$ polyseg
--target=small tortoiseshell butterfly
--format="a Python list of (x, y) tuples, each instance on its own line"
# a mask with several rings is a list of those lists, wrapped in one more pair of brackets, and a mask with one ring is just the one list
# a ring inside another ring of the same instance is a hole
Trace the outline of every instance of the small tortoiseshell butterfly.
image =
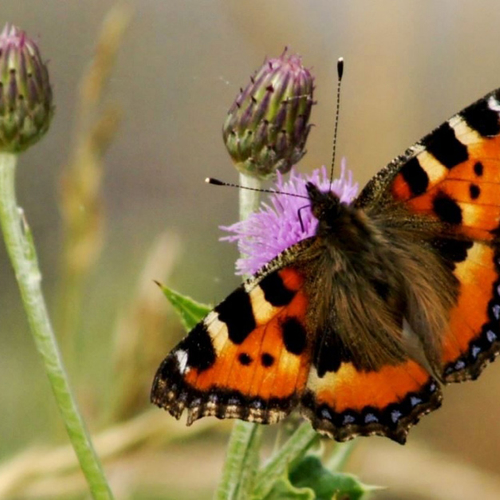
[(359, 435), (382, 435), (404, 444), (409, 429), (423, 415), (440, 407), (442, 397), (440, 383), (459, 382), (477, 378), (487, 363), (493, 360), (500, 348), (500, 88), (458, 113), (380, 171), (367, 185), (351, 205), (342, 204), (333, 192), (322, 193), (312, 182), (306, 185), (313, 213), (319, 222), (316, 234), (285, 250), (224, 300), (180, 342), (160, 365), (152, 387), (151, 400), (178, 418), (186, 408), (188, 413), (188, 424), (205, 415), (267, 423), (279, 422), (297, 406), (317, 431), (342, 442)]

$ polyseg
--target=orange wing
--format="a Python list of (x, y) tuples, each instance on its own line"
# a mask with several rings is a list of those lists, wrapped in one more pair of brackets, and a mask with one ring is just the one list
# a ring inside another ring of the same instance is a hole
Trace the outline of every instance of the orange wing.
[(497, 249), (482, 242), (475, 241), (466, 250), (463, 255), (463, 259), (455, 261), (453, 273), (461, 285), (457, 303), (451, 312), (449, 329), (444, 338), (443, 360), (444, 364), (443, 378), (448, 382), (459, 382), (465, 380), (477, 378), (485, 366), (494, 359), (500, 349), (500, 298), (499, 255)]
[(497, 355), (500, 349), (500, 299), (499, 294), (500, 200), (500, 89), (487, 95), (447, 121), (383, 170), (365, 188), (356, 203), (363, 207), (400, 201), (412, 212), (425, 214), (444, 223), (445, 234), (435, 241), (435, 246), (459, 282), (459, 295), (456, 307), (451, 311), (450, 326), (444, 337), (443, 364), (443, 379), (448, 382), (457, 382), (476, 378), (487, 363)]
[(235, 290), (189, 333), (161, 364), (154, 381), (151, 396), (153, 402), (179, 419), (185, 407), (188, 411), (188, 424), (203, 416), (212, 415), (221, 418), (236, 418), (263, 423), (275, 423), (287, 415), (297, 403), (306, 383), (309, 371), (311, 344), (303, 324), (308, 301), (302, 290), (303, 277), (291, 267), (267, 274), (258, 284), (249, 282)]
[[(441, 406), (441, 392), (437, 383), (422, 366), (410, 360), (397, 365), (388, 365), (377, 371), (361, 371), (352, 363), (344, 361), (336, 371), (321, 372), (316, 368), (311, 370), (306, 391), (302, 399), (302, 413), (310, 419), (315, 429), (339, 441), (345, 441), (359, 435), (384, 435), (404, 445), (410, 427), (418, 422), (419, 417)], [(332, 357), (336, 354), (332, 352), (324, 354)]]

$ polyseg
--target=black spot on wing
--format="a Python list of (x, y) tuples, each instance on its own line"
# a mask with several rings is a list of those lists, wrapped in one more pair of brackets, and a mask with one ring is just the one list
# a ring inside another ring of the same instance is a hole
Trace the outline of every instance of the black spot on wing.
[(157, 372), (156, 378), (161, 378), (162, 380), (166, 380), (170, 378), (174, 374), (178, 374), (179, 370), (178, 361), (174, 355), (170, 354), (167, 358), (164, 359)]
[(278, 272), (273, 272), (262, 279), (259, 285), (263, 292), (267, 302), (276, 307), (285, 306), (289, 304), (296, 293), (286, 288), (281, 277)]
[(274, 363), (275, 359), (271, 354), (267, 353), (263, 353), (261, 357), (261, 361), (263, 366), (268, 367), (272, 366)]
[(413, 157), (402, 167), (401, 172), (413, 195), (416, 196), (423, 194), (427, 190), (429, 182), (429, 178), (427, 174), (420, 164), (417, 158)]
[(487, 99), (483, 99), (470, 106), (460, 113), (460, 114), (465, 120), (468, 126), (478, 132), (483, 137), (495, 136), (499, 134), (500, 130), (500, 126), (498, 118), (498, 113), (489, 108)]
[(337, 372), (342, 362), (355, 362), (354, 358), (351, 352), (342, 341), (339, 335), (332, 331), (331, 331), (316, 340), (314, 356), (314, 363), (319, 377), (323, 377), (328, 372)]
[(450, 239), (452, 238), (437, 238), (432, 241), (432, 246), (436, 249), (451, 269), (455, 269), (455, 264), (466, 260), (468, 250), (472, 247), (473, 241)]
[(323, 377), (328, 372), (337, 372), (342, 361), (340, 352), (332, 339), (324, 338), (326, 339), (318, 339), (316, 347), (316, 351), (314, 357), (316, 369), (319, 377)]
[(300, 322), (295, 318), (291, 317), (284, 320), (281, 325), (284, 344), (288, 352), (299, 356), (304, 350), (306, 346), (306, 333), (304, 328)]
[(238, 357), (240, 364), (247, 366), (251, 364), (253, 360), (252, 360), (251, 356), (246, 353), (240, 353)]
[(202, 321), (180, 342), (176, 350), (184, 350), (187, 354), (187, 365), (201, 371), (208, 369), (214, 364), (216, 357), (216, 353), (206, 326)]
[(480, 194), (480, 187), (475, 184), (471, 184), (469, 187), (470, 197), (474, 200), (478, 198)]
[(482, 163), (478, 161), (478, 162), (475, 163), (474, 168), (474, 173), (479, 177), (481, 177), (483, 174), (484, 168)]
[(215, 308), (215, 312), (217, 312), (219, 320), (224, 322), (227, 326), (229, 339), (236, 344), (241, 344), (252, 331), (256, 328), (256, 324), (249, 295), (241, 286), (232, 293), (220, 304)]
[(439, 193), (433, 200), (433, 207), (434, 211), (441, 221), (451, 224), (460, 224), (462, 221), (462, 213), (461, 209), (457, 203), (452, 198), (447, 195), (443, 193)]
[(453, 128), (446, 122), (428, 136), (423, 139), (422, 143), (431, 154), (446, 167), (450, 169), (468, 159), (467, 147), (460, 142), (456, 137)]

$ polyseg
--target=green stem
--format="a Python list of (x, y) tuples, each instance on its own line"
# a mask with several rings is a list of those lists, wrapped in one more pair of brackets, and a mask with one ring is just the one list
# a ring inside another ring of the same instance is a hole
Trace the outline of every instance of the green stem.
[(260, 191), (252, 191), (255, 189), (262, 189), (262, 183), (259, 179), (240, 173), (239, 184), (245, 188), (251, 188), (253, 190), (246, 189), (239, 189), (239, 211), (240, 221), (245, 220), (252, 213), (258, 210), (260, 201)]
[(261, 432), (261, 427), (257, 424), (237, 420), (234, 424), (229, 443), (220, 483), (218, 488), (214, 497), (215, 500), (245, 500), (249, 499), (252, 491), (257, 469), (259, 464), (259, 455)]
[(291, 462), (299, 458), (312, 446), (319, 441), (319, 436), (309, 423), (302, 423), (295, 431), (286, 442), (271, 458), (264, 468), (258, 474), (255, 481), (255, 487), (252, 498), (260, 500), (264, 498), (269, 494), (277, 480), (285, 474)]
[(15, 172), (17, 161), (17, 155), (0, 153), (0, 222), (7, 249), (17, 280), (25, 310), (36, 346), (43, 360), (47, 374), (70, 439), (94, 499), (99, 500), (108, 500), (113, 498), (105, 477), (99, 460), (93, 448), (90, 438), (71, 391), (57, 343), (50, 321), (41, 289), (41, 275), (31, 232), (22, 211), (17, 205), (15, 193)]
[[(248, 500), (251, 496), (259, 462), (259, 454), (262, 428), (257, 424), (237, 420), (234, 425), (229, 443), (220, 483), (214, 497), (215, 500)], [(240, 188), (239, 209), (240, 220), (245, 220), (250, 214), (258, 209), (260, 197), (260, 192)], [(240, 173), (240, 186), (255, 189), (261, 188), (261, 180)]]

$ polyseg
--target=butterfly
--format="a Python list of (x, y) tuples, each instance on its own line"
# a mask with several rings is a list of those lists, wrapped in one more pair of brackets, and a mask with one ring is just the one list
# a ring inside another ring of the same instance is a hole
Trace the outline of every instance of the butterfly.
[(342, 442), (356, 436), (382, 435), (404, 445), (410, 426), (442, 404), (441, 385), (475, 379), (500, 350), (500, 88), (455, 115), (381, 170), (350, 205), (342, 203), (333, 192), (322, 192), (312, 182), (306, 185), (312, 212), (318, 221), (317, 233), (285, 250), (221, 302), (170, 352), (157, 371), (151, 391), (151, 400), (177, 418), (187, 409), (188, 425), (206, 415), (270, 424), (284, 419), (296, 406), (318, 432)]

